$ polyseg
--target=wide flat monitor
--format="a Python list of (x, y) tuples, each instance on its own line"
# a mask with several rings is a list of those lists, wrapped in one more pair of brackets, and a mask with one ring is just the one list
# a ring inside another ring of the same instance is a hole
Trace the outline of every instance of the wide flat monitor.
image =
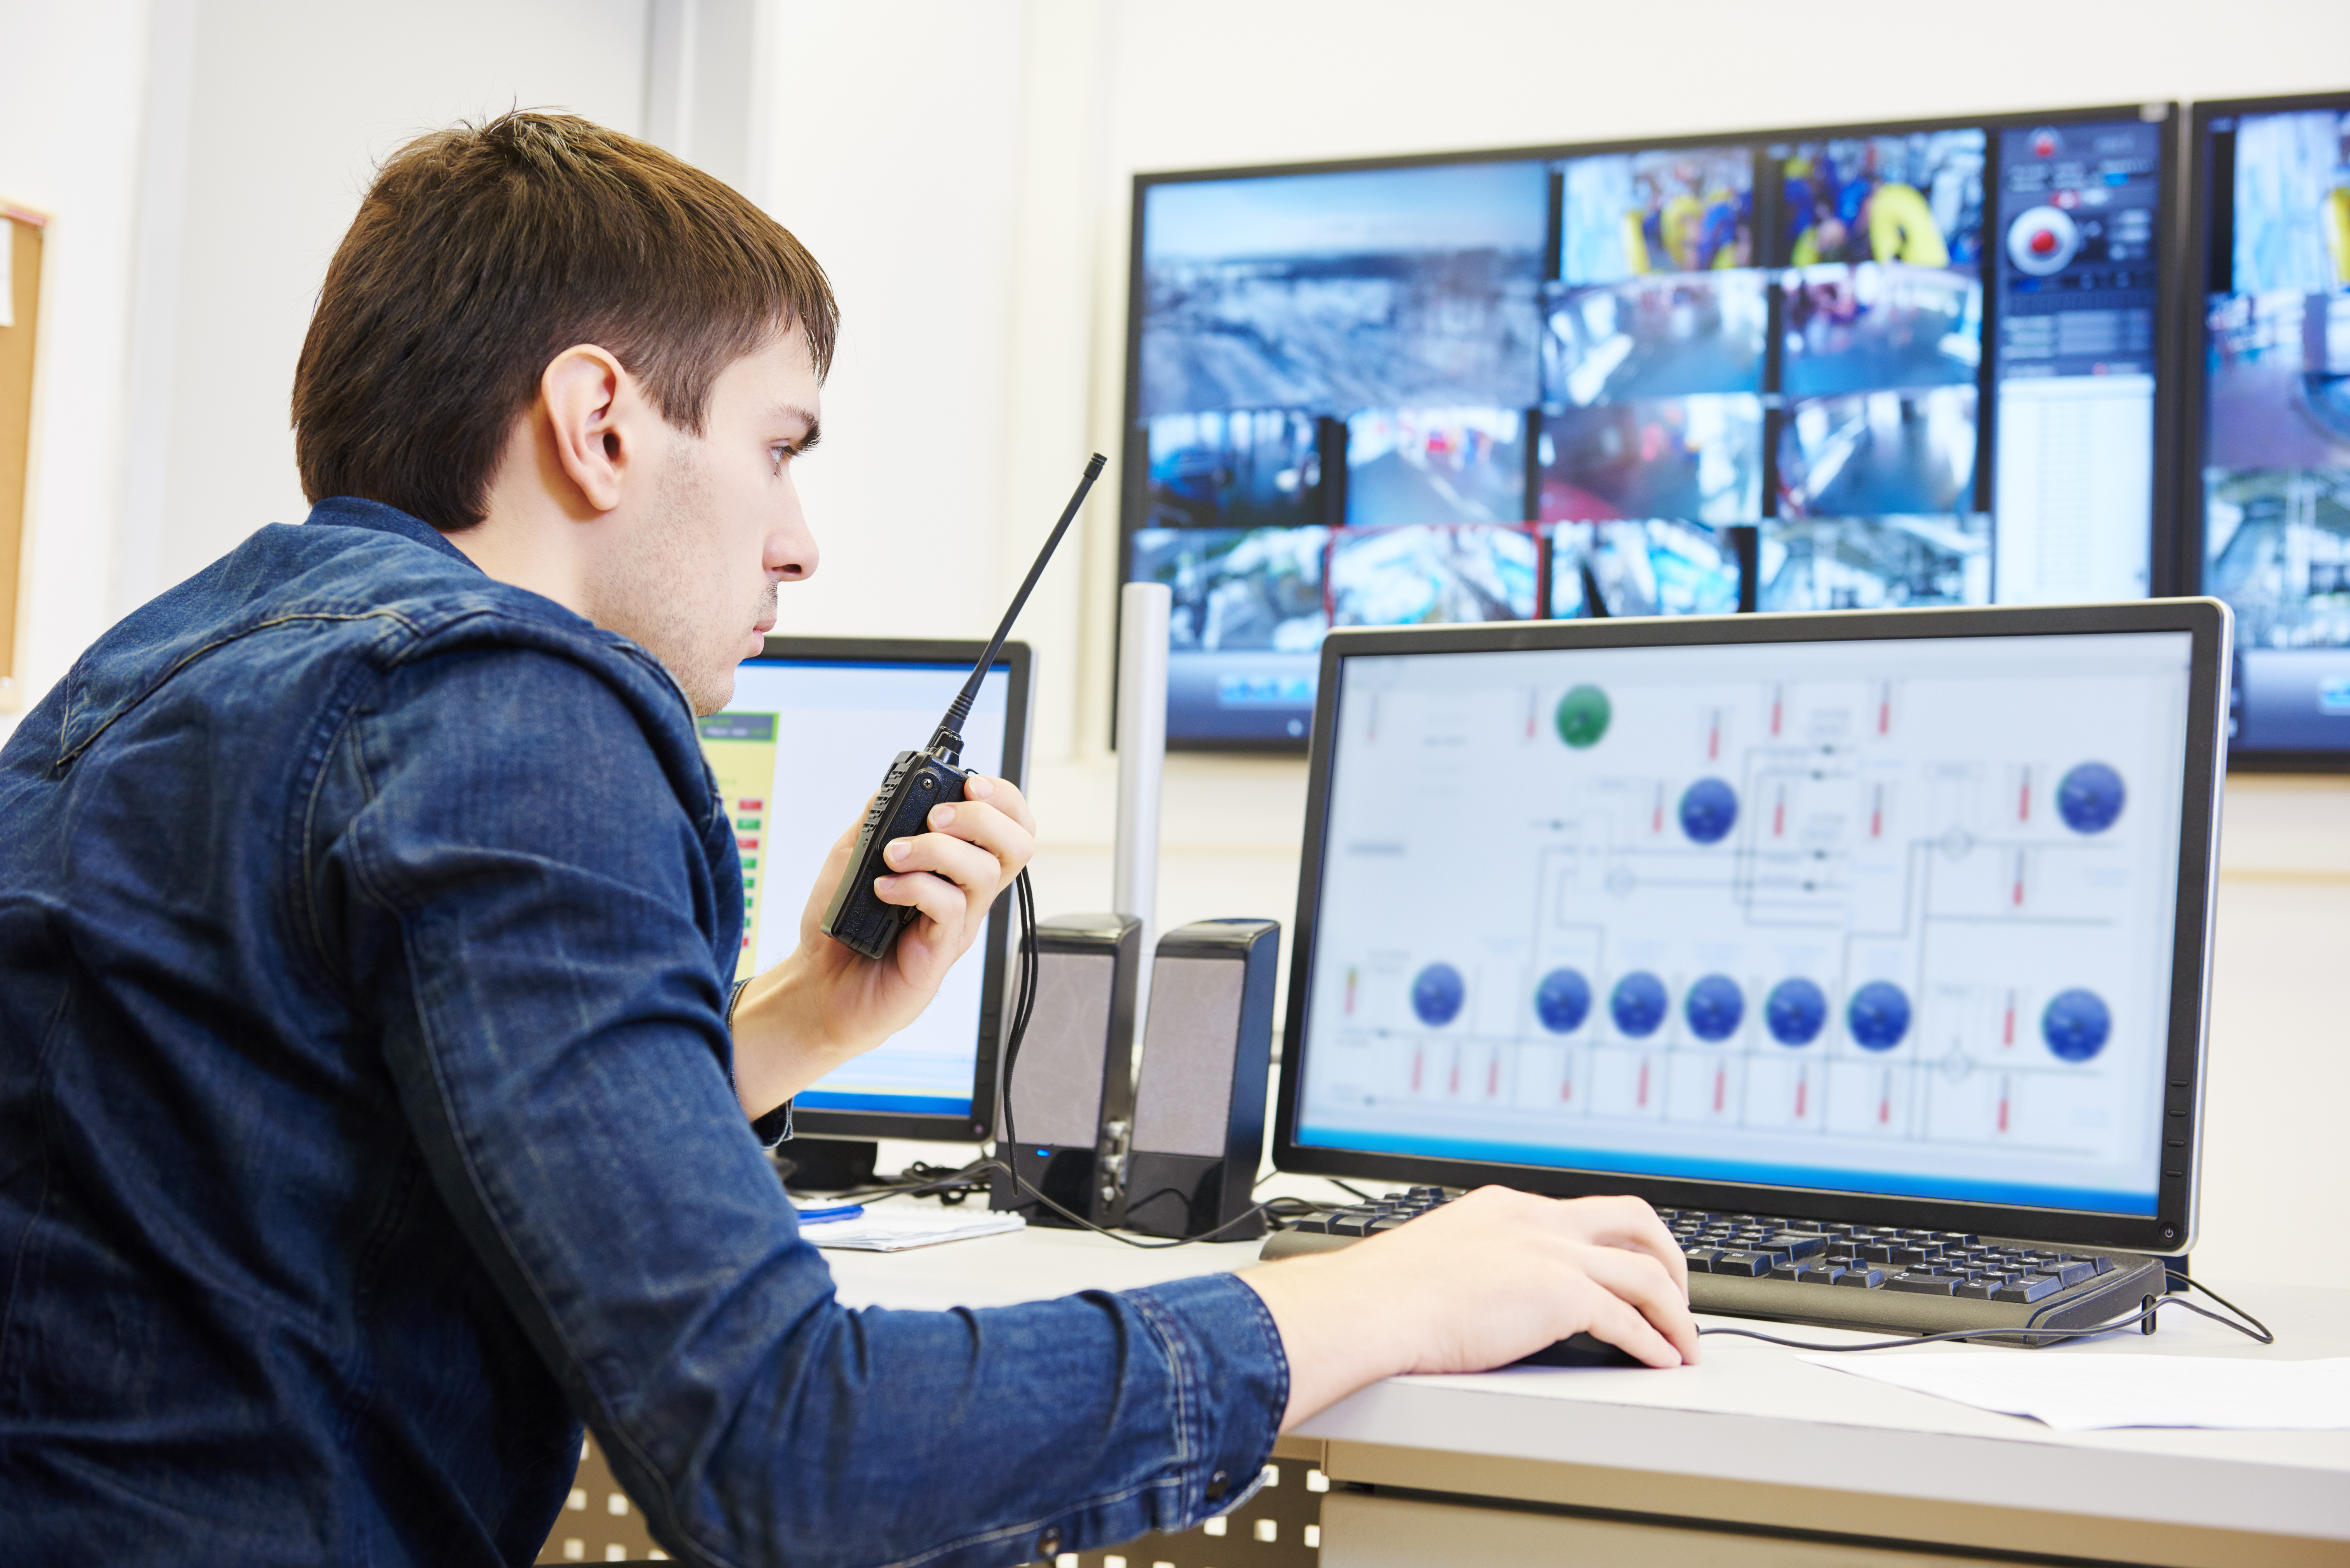
[(2195, 363), (2188, 382), (2189, 437), (2180, 487), (2189, 505), (2184, 577), (2233, 605), (2240, 621), (2233, 687), (2231, 766), (2350, 771), (2350, 90), (2323, 97), (2198, 104), (2191, 121), (2192, 171), (2189, 255), (2199, 308)]
[(1547, 1192), (1635, 1191), (1661, 1203), (2180, 1251), (2191, 1236), (2194, 1142), (2212, 888), (2228, 611), (2210, 599), (2104, 607), (1828, 614), (1333, 633), (1323, 648), (1274, 1155), (1284, 1170), (1459, 1186), (1492, 1180)]
[[(984, 649), (983, 642), (769, 638), (762, 655), (739, 666), (733, 702), (699, 721), (702, 741), (735, 830), (745, 887), (745, 927), (736, 978), (747, 978), (785, 957), (799, 941), (802, 914), (835, 840), (861, 815), (896, 753), (924, 745)], [(885, 1044), (834, 1070), (795, 1098), (794, 1127), (802, 1133), (860, 1138), (909, 1137), (968, 1142), (990, 1137), (1009, 936), (1006, 902), (999, 898), (983, 938), (956, 964), (920, 1018)], [(962, 732), (964, 766), (1021, 784), (1024, 778), (1032, 690), (1030, 649), (1009, 641), (987, 674)]]
[(1322, 637), (1343, 627), (2130, 598), (2169, 588), (2171, 520), (2157, 477), (2156, 434), (2167, 418), (2161, 256), (2175, 178), (2171, 106), (2158, 105), (1311, 166), (1140, 176), (1135, 187), (1122, 573), (1171, 588), (1169, 739), (1173, 746), (1305, 748)]

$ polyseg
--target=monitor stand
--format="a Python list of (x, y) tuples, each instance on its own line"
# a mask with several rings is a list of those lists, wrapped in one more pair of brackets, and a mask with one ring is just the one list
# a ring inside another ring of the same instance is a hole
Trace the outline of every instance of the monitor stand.
[(775, 1152), (785, 1186), (791, 1189), (827, 1192), (845, 1191), (871, 1183), (878, 1160), (877, 1141), (798, 1136)]

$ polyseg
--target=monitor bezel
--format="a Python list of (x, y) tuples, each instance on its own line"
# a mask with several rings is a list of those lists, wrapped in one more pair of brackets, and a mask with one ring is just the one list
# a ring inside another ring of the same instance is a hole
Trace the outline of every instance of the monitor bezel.
[[(966, 1143), (988, 1141), (994, 1134), (996, 1070), (1002, 1043), (1010, 950), (1010, 889), (993, 902), (983, 938), (984, 964), (971, 1113), (967, 1116), (794, 1107), (794, 1137), (890, 1138)], [(832, 638), (768, 636), (754, 663), (778, 659), (804, 663), (972, 666), (987, 651), (984, 640)], [(1007, 639), (993, 663), (1009, 674), (1003, 778), (1023, 789), (1028, 775), (1034, 702), (1034, 654), (1026, 642)], [(879, 756), (874, 762), (876, 785), (891, 759)], [(927, 744), (927, 734), (905, 737), (909, 749)]]
[[(1832, 124), (1724, 130), (1582, 142), (1137, 173), (1132, 176), (1128, 214), (1125, 352), (1118, 523), (1118, 582), (1128, 582), (1148, 475), (1147, 444), (1139, 422), (1146, 196), (1158, 185), (1494, 162), (1531, 161), (1720, 145), (1980, 129), (1987, 132), (2103, 120), (2130, 119), (2164, 128), (2158, 192), (2166, 222), (2176, 234), (2186, 192), (2180, 128), (2186, 118), (2178, 100), (2165, 99), (2075, 108)], [(2180, 429), (2178, 388), (2185, 375), (2183, 334), (2178, 329), (2181, 281), (2175, 245), (2157, 261), (2155, 449), (2150, 461), (2149, 597), (2189, 591), (2200, 578), (2179, 578), (2181, 509), (2163, 452), (2169, 433)], [(1167, 737), (1169, 750), (1244, 754), (1304, 755), (1310, 748), (1311, 735), (1302, 739)], [(1113, 606), (1111, 732), (1116, 733), (1118, 622), (1123, 608)], [(1994, 422), (1978, 414), (1978, 440), (1996, 462)], [(1986, 338), (1996, 327), (1996, 296), (1986, 275)], [(1742, 604), (1753, 603), (1750, 578), (1742, 581)], [(1997, 192), (1986, 190), (1986, 205), (1996, 203)]]
[[(2049, 607), (1980, 607), (1673, 618), (1600, 619), (1415, 628), (1346, 628), (1326, 639), (1312, 742), (1273, 1156), (1277, 1169), (1298, 1174), (1461, 1187), (1497, 1183), (1558, 1197), (1630, 1192), (1655, 1204), (1980, 1233), (2163, 1254), (2182, 1254), (2193, 1245), (2224, 728), (2221, 719), (2231, 615), (2220, 600), (2175, 598), (2103, 605)], [(2147, 1216), (1656, 1177), (1484, 1160), (1455, 1160), (1342, 1149), (1296, 1141), (1296, 1112), (1305, 1055), (1341, 660), (1350, 657), (1518, 650), (1905, 639), (1953, 637), (2083, 635), (2184, 630), (2193, 635), (2186, 738), (2162, 1144), (2155, 1214)]]
[[(2178, 208), (2175, 272), (2192, 287), (2177, 315), (2179, 410), (2173, 483), (2178, 522), (2175, 578), (2182, 594), (2204, 592), (2206, 517), (2202, 496), (2208, 355), (2204, 330), (2210, 280), (2209, 236), (2212, 199), (2211, 119), (2328, 109), (2350, 113), (2350, 87), (2329, 92), (2195, 102), (2182, 125), (2187, 144), (2178, 160), (2187, 181), (2186, 198)], [(2230, 746), (2229, 769), (2248, 773), (2332, 774), (2350, 773), (2350, 746), (2337, 751)]]

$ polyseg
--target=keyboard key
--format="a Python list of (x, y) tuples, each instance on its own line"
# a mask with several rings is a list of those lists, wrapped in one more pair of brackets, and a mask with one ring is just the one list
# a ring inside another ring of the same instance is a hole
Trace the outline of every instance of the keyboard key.
[(2099, 1274), (2115, 1271), (2117, 1265), (2113, 1258), (2103, 1255), (2096, 1255), (2092, 1259)]
[(1978, 1245), (1981, 1238), (1971, 1233), (1953, 1232), (1938, 1232), (1933, 1239), (1948, 1247), (1954, 1245), (1964, 1247), (1972, 1247)]
[(1795, 1277), (1799, 1282), (1810, 1284), (1833, 1284), (1846, 1272), (1841, 1266), (1814, 1263), (1796, 1264), (1797, 1272)]
[(1311, 1215), (1294, 1220), (1289, 1228), (1303, 1232), (1329, 1234), (1329, 1222), (1326, 1217), (1319, 1215)]
[(1890, 1249), (1890, 1262), (1917, 1268), (1932, 1262), (1939, 1256), (1939, 1250), (1912, 1245)]
[(1367, 1227), (1365, 1234), (1377, 1234), (1396, 1229), (1406, 1223), (1409, 1216), (1389, 1215), (1372, 1221)]
[(1876, 1263), (1890, 1263), (1896, 1262), (1896, 1247), (1881, 1242), (1873, 1242), (1859, 1248), (1859, 1253), (1864, 1258)]
[(1805, 1265), (1788, 1262), (1773, 1267), (1768, 1274), (1771, 1279), (1786, 1282), (1796, 1282), (1806, 1271)]
[(1860, 1288), (1877, 1288), (1885, 1282), (1885, 1276), (1882, 1271), (1874, 1267), (1863, 1265), (1847, 1269), (1831, 1282), (1840, 1286)]
[(1905, 1272), (1895, 1276), (1886, 1282), (1886, 1289), (1897, 1292), (1950, 1296), (1953, 1294), (1957, 1282), (1949, 1277), (1913, 1272)]
[(1993, 1299), (1993, 1293), (2002, 1282), (1993, 1278), (1968, 1282), (1958, 1285), (1953, 1293), (1954, 1296), (1966, 1299), (1987, 1301)]
[(1341, 1213), (1331, 1217), (1328, 1222), (1329, 1233), (1345, 1236), (1360, 1237), (1367, 1233), (1369, 1225), (1379, 1216), (1356, 1213)]
[(1685, 1259), (1688, 1270), (1690, 1273), (1711, 1272), (1713, 1262), (1720, 1254), (1720, 1248), (1696, 1248), (1685, 1251)]
[(2002, 1302), (2031, 1303), (2039, 1302), (2060, 1292), (2064, 1287), (2061, 1281), (2043, 1275), (2032, 1274), (2008, 1282), (1993, 1291), (1991, 1299)]
[(1713, 1259), (1710, 1272), (1716, 1274), (1733, 1275), (1746, 1277), (1762, 1277), (1773, 1264), (1774, 1261), (1766, 1255), (1746, 1251), (1725, 1251)]
[(2097, 1271), (2094, 1261), (2085, 1258), (2070, 1261), (2046, 1272), (2054, 1273), (2067, 1288), (2095, 1277)]
[(1786, 1232), (1773, 1239), (1773, 1245), (1775, 1250), (1783, 1250), (1797, 1260), (1812, 1258), (1824, 1253), (1829, 1249), (1830, 1239), (1824, 1235), (1798, 1232)]

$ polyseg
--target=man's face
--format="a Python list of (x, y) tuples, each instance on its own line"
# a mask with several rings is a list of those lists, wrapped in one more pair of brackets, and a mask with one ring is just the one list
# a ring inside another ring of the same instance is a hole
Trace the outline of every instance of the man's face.
[(768, 346), (733, 363), (716, 379), (700, 438), (661, 423), (648, 460), (650, 483), (628, 504), (636, 514), (595, 565), (587, 586), (591, 619), (641, 644), (670, 670), (699, 714), (717, 711), (732, 700), (736, 665), (757, 653), (776, 618), (778, 585), (812, 575), (819, 557), (794, 486), (792, 461), (816, 441), (820, 386), (797, 327)]

